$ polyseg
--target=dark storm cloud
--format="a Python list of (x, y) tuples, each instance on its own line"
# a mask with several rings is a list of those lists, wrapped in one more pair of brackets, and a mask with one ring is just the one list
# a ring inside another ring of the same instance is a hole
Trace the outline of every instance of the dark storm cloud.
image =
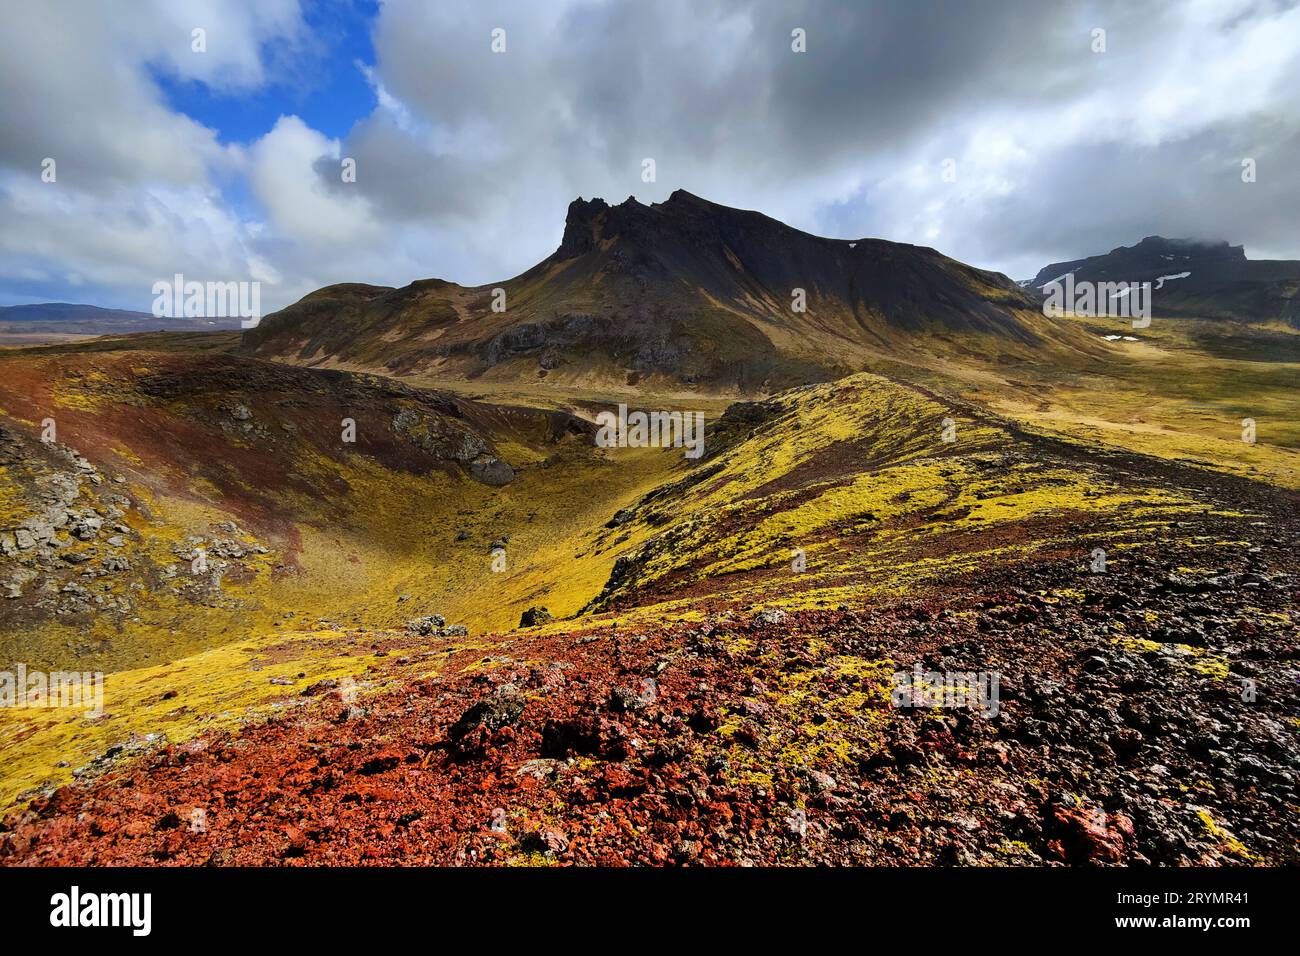
[[(420, 170), (407, 158), (363, 187), (379, 206), (402, 218), (467, 213), (459, 197), (510, 220), (517, 242), (501, 252), (499, 274), (516, 271), (547, 252), (558, 235), (557, 212), (575, 195), (659, 200), (678, 185), (725, 203), (761, 209), (806, 229), (922, 242), (1017, 273), (1063, 250), (1082, 255), (1160, 231), (1226, 236), (1258, 247), (1300, 253), (1283, 238), (1299, 202), (1280, 171), (1295, 162), (1296, 117), (1288, 85), (1297, 75), (1296, 17), (1289, 7), (1268, 4), (874, 3), (831, 2), (581, 3), (541, 10), (491, 2), (451, 8), (398, 1), (387, 6), (377, 34), (380, 72), (389, 91), (414, 118), (442, 137), (444, 154)], [(1246, 194), (1233, 170), (1243, 156), (1254, 156), (1274, 173)], [(358, 152), (402, 152), (368, 129), (355, 137)], [(488, 35), (497, 25), (507, 30), (507, 53), (490, 53)], [(791, 29), (807, 31), (807, 54), (791, 52)], [(655, 158), (658, 181), (640, 182), (640, 161)], [(938, 164), (953, 159), (958, 182), (942, 181)], [(1095, 28), (1106, 30), (1106, 52), (1093, 51)], [(474, 158), (456, 169), (446, 157)]]
[[(567, 203), (576, 196), (659, 201), (680, 187), (726, 204), (757, 209), (809, 231), (852, 238), (873, 236), (928, 245), (965, 260), (1024, 278), (1050, 260), (1092, 254), (1154, 234), (1228, 238), (1258, 255), (1300, 257), (1300, 189), (1294, 188), (1300, 163), (1300, 12), (1292, 2), (857, 2), (853, 0), (558, 0), (554, 2), (386, 0), (374, 26), (375, 64), (335, 64), (367, 73), (380, 105), (338, 142), (287, 116), (249, 148), (218, 148), (213, 133), (170, 111), (149, 84), (148, 64), (159, 60), (166, 30), (110, 31), (69, 71), (67, 44), (8, 41), (0, 156), (27, 178), (0, 180), (0, 207), (30, 238), (0, 248), (0, 275), (67, 275), (99, 287), (128, 260), (142, 278), (179, 250), (266, 277), (264, 297), (273, 306), (326, 282), (357, 280), (397, 284), (432, 275), (477, 284), (518, 274), (558, 244)], [(47, 141), (72, 156), (92, 145), (131, 187), (97, 197), (89, 191), (41, 192), (30, 184), (31, 160)], [(225, 6), (248, 37), (234, 63), (249, 88), (257, 88), (257, 39), (291, 29), (288, 11), (259, 27), (252, 0)], [(255, 221), (234, 213), (217, 192), (233, 176), (259, 204)], [(33, 37), (57, 36), (56, 24), (36, 7), (23, 13)], [(340, 180), (339, 162), (356, 159), (357, 182)], [(807, 53), (791, 51), (791, 30), (806, 30)], [(1244, 158), (1256, 160), (1257, 182), (1240, 181)], [(65, 106), (34, 110), (37, 91)], [(506, 53), (490, 49), (496, 28), (505, 29)], [(641, 180), (646, 158), (656, 163), (655, 182)], [(1094, 52), (1094, 30), (1105, 30), (1106, 52)], [(184, 22), (179, 3), (155, 7)]]

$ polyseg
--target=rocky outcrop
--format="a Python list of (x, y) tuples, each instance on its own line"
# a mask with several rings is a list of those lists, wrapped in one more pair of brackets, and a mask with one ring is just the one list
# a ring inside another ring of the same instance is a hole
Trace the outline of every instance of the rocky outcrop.
[(468, 630), (465, 625), (447, 625), (444, 617), (440, 615), (428, 615), (408, 621), (407, 630), (411, 633), (422, 636), (445, 637), (456, 637), (467, 636)]
[(519, 627), (524, 628), (534, 627), (553, 622), (555, 619), (546, 607), (532, 607), (525, 610), (521, 615)]
[(393, 429), (432, 456), (462, 464), (475, 480), (494, 486), (502, 486), (514, 480), (515, 472), (510, 465), (493, 454), (487, 442), (464, 425), (441, 416), (425, 414), (412, 408), (404, 408), (393, 417)]

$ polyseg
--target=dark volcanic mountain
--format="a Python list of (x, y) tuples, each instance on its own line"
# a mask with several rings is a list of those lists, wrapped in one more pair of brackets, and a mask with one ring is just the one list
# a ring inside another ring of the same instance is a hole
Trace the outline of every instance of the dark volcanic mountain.
[(1226, 241), (1207, 242), (1150, 236), (1131, 247), (1119, 247), (1106, 254), (1045, 266), (1030, 283), (1035, 290), (1072, 272), (1075, 281), (1110, 282), (1150, 282), (1160, 287), (1153, 289), (1153, 312), (1162, 315), (1236, 319), (1259, 322), (1280, 321), (1300, 328), (1300, 304), (1296, 303), (1300, 284), (1300, 260), (1248, 260), (1242, 246), (1230, 246)]
[[(811, 236), (756, 212), (723, 207), (678, 190), (664, 203), (645, 206), (632, 198), (614, 207), (599, 199), (571, 202), (561, 244), (556, 252), (517, 278), (473, 289), (440, 280), (421, 280), (400, 289), (352, 284), (325, 287), (266, 319), (242, 338), (245, 351), (295, 362), (514, 380), (543, 377), (588, 384), (622, 384), (655, 379), (665, 385), (763, 391), (836, 376), (860, 368), (867, 358), (966, 347), (968, 341), (985, 340), (995, 352), (1022, 353), (1071, 338), (1071, 331), (1042, 317), (1032, 297), (1003, 275), (967, 266), (928, 248), (872, 239), (840, 240)], [(796, 289), (805, 290), (806, 311), (795, 311)]]

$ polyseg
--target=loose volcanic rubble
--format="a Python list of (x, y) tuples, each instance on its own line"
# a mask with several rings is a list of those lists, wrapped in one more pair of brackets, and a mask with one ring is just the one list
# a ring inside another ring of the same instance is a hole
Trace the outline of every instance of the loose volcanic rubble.
[[(489, 658), (472, 649), (454, 651), (440, 674), (350, 705), (327, 686), (301, 712), (155, 751), (84, 784), (60, 788), (7, 815), (0, 852), (7, 864), (644, 864), (1239, 865), (1300, 863), (1295, 725), (1299, 640), (1279, 612), (1294, 606), (1298, 584), (1281, 549), (1253, 548), (1213, 575), (1180, 572), (1190, 555), (1172, 544), (1135, 554), (1122, 571), (1084, 577), (1069, 562), (1033, 562), (946, 581), (943, 591), (849, 608), (756, 613), (713, 598), (697, 607), (701, 619), (634, 623), (596, 619), (504, 635)], [(890, 678), (919, 664), (926, 670), (989, 672), (1000, 676), (998, 711), (892, 706)]]

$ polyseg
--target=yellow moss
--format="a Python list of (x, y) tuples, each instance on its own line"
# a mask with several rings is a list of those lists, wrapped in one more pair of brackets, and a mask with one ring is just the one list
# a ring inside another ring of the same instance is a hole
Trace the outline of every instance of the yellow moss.
[(1181, 643), (1161, 644), (1154, 641), (1126, 636), (1113, 638), (1113, 643), (1130, 653), (1159, 653), (1165, 645), (1175, 648), (1180, 652), (1180, 660), (1193, 671), (1214, 679), (1225, 679), (1229, 672), (1229, 664), (1226, 658), (1208, 653), (1205, 649)]
[(1115, 638), (1114, 643), (1123, 649), (1132, 653), (1154, 653), (1159, 651), (1162, 646), (1158, 643), (1150, 640), (1124, 636), (1126, 637)]
[[(1196, 651), (1193, 657), (1189, 662), (1189, 666), (1194, 670), (1208, 677), (1219, 680), (1227, 679), (1230, 668), (1227, 659), (1223, 657), (1206, 653), (1198, 649), (1190, 649)], [(1186, 649), (1188, 645), (1177, 645)]]
[[(848, 656), (833, 656), (809, 670), (782, 673), (763, 696), (767, 703), (795, 725), (794, 730), (765, 735), (757, 750), (741, 744), (732, 744), (728, 779), (735, 784), (771, 786), (773, 768), (780, 767), (792, 772), (822, 768), (853, 768), (856, 755), (868, 753), (880, 744), (880, 727), (887, 716), (889, 679), (895, 668), (891, 662)], [(837, 683), (846, 683), (854, 689), (826, 701), (814, 690), (820, 680), (829, 677)], [(738, 715), (732, 715), (717, 729), (720, 735), (730, 740), (745, 720)]]
[[(358, 640), (338, 631), (252, 636), (167, 664), (108, 674), (104, 677), (104, 713), (98, 716), (59, 709), (0, 708), (0, 737), (5, 738), (5, 774), (0, 783), (0, 808), (8, 805), (25, 789), (71, 782), (73, 770), (113, 746), (150, 733), (162, 734), (172, 743), (180, 743), (208, 729), (237, 726), (241, 721), (279, 709), (293, 708), (311, 700), (300, 696), (303, 688), (322, 679), (353, 677), (367, 693), (439, 670), (435, 657), (413, 656), (406, 668), (395, 664), (383, 678), (367, 673), (374, 657), (356, 654)], [(53, 766), (58, 759), (71, 764), (64, 769)], [(163, 699), (164, 692), (175, 690), (177, 696)], [(273, 685), (272, 677), (288, 683)]]
[(1245, 860), (1254, 860), (1254, 855), (1232, 833), (1218, 823), (1211, 812), (1207, 809), (1202, 808), (1197, 810), (1197, 816), (1201, 821), (1208, 835), (1220, 843), (1224, 850), (1240, 857)]

